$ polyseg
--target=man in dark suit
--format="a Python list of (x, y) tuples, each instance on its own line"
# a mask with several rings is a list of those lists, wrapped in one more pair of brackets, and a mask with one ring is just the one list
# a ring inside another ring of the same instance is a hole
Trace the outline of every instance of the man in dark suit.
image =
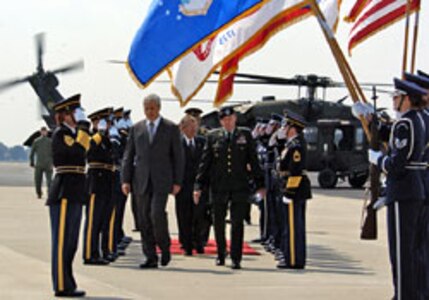
[(232, 107), (223, 107), (218, 114), (222, 127), (208, 133), (195, 185), (194, 200), (198, 203), (202, 188), (208, 186), (210, 191), (210, 198), (212, 206), (213, 221), (218, 254), (216, 265), (225, 265), (226, 248), (225, 231), (225, 219), (229, 205), (231, 220), (231, 249), (232, 269), (240, 269), (241, 265), (243, 236), (244, 236), (243, 222), (247, 210), (250, 191), (249, 180), (253, 177), (257, 191), (261, 196), (265, 195), (263, 174), (258, 162), (255, 143), (249, 129), (236, 127), (237, 118)]
[(161, 103), (160, 97), (154, 93), (144, 98), (143, 103), (146, 119), (135, 124), (130, 130), (127, 144), (122, 163), (122, 192), (128, 196), (132, 188), (138, 207), (140, 228), (143, 252), (147, 260), (139, 266), (143, 268), (158, 268), (158, 257), (156, 251), (156, 244), (161, 250), (161, 265), (166, 267), (171, 259), (170, 248), (170, 240), (166, 210), (166, 206), (169, 193), (175, 195), (180, 191), (182, 182), (184, 165), (183, 154), (183, 148), (181, 144), (179, 128), (174, 124), (160, 115)]
[(180, 121), (180, 127), (182, 134), (182, 143), (184, 148), (185, 158), (185, 164), (183, 184), (181, 190), (176, 196), (176, 211), (179, 234), (179, 239), (187, 256), (191, 256), (194, 246), (198, 253), (204, 253), (203, 245), (205, 237), (203, 232), (204, 214), (204, 209), (201, 208), (206, 204), (204, 203), (193, 204), (193, 189), (196, 175), (205, 142), (205, 138), (196, 135), (198, 128), (198, 122), (192, 115), (187, 115)]

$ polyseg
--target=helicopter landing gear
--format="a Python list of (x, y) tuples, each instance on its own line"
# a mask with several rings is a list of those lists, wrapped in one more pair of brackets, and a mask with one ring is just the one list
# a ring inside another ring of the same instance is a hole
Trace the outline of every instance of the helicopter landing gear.
[(365, 184), (368, 178), (368, 172), (364, 172), (366, 173), (357, 174), (353, 174), (353, 173), (348, 176), (348, 181), (350, 185), (354, 188), (362, 188), (364, 184)]
[(330, 168), (326, 168), (319, 172), (318, 177), (318, 182), (321, 188), (333, 188), (336, 186), (338, 179), (335, 172), (331, 169)]

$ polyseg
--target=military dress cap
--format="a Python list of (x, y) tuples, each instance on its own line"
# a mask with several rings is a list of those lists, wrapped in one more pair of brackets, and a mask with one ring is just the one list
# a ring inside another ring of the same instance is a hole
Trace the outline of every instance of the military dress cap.
[(408, 81), (415, 83), (419, 86), (425, 89), (429, 89), (429, 77), (425, 77), (420, 75), (416, 75), (409, 73), (406, 72), (405, 75), (405, 79)]
[(123, 117), (124, 112), (124, 108), (122, 107), (118, 107), (120, 108), (115, 109), (113, 112), (114, 117), (119, 118)]
[(274, 121), (280, 123), (283, 121), (283, 116), (279, 114), (275, 113), (272, 113), (271, 115), (271, 119), (269, 120)]
[(268, 124), (269, 121), (270, 120), (262, 117), (256, 117), (255, 120), (256, 123)]
[(429, 74), (420, 70), (418, 70), (417, 73), (418, 75), (426, 78), (429, 78)]
[(427, 91), (418, 85), (416, 83), (405, 80), (397, 79), (399, 78), (394, 78), (394, 83), (395, 89), (403, 94), (407, 94), (406, 95), (419, 97), (423, 96), (427, 94)]
[(53, 109), (56, 112), (71, 112), (77, 108), (81, 107), (80, 100), (81, 96), (80, 94), (76, 94), (66, 99), (62, 100), (59, 102), (54, 104)]
[(107, 118), (111, 115), (113, 111), (113, 107), (108, 107), (96, 111), (88, 115), (88, 118), (91, 120), (95, 120), (100, 119)]
[(232, 106), (228, 106), (226, 107), (222, 107), (219, 111), (218, 116), (219, 114), (219, 119), (221, 119), (228, 116), (236, 114), (235, 113), (235, 111), (233, 107)]
[(190, 115), (194, 117), (198, 117), (204, 112), (200, 109), (195, 107), (190, 107), (192, 108), (189, 108), (185, 110), (185, 114), (186, 114)]
[(286, 124), (292, 126), (294, 126), (300, 128), (305, 128), (307, 125), (307, 123), (304, 118), (300, 115), (291, 111), (287, 110), (284, 111), (285, 116)]
[(131, 113), (131, 109), (126, 109), (128, 110), (124, 110), (123, 115), (125, 117), (129, 117)]

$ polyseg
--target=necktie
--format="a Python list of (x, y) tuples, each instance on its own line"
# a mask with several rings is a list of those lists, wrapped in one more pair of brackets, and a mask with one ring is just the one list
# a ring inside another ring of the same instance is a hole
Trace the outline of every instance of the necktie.
[(149, 125), (149, 133), (150, 143), (152, 143), (154, 137), (155, 131), (155, 124), (152, 122), (150, 122)]
[(192, 138), (190, 141), (189, 139), (189, 143), (188, 145), (191, 152), (193, 155), (195, 148), (194, 141)]

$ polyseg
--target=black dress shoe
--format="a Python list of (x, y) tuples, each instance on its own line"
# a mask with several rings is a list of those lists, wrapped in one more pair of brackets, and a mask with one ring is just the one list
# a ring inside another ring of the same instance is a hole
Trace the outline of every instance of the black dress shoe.
[(110, 263), (110, 261), (103, 258), (92, 258), (90, 259), (86, 259), (84, 260), (84, 264), (89, 265), (106, 265)]
[(216, 260), (216, 265), (219, 266), (224, 266), (225, 264), (225, 258), (223, 257), (217, 257)]
[(164, 252), (163, 254), (162, 252), (161, 259), (161, 266), (167, 266), (171, 260), (171, 253), (169, 252)]
[(200, 246), (201, 247), (197, 247), (196, 250), (198, 254), (204, 254), (205, 252), (204, 247)]
[(58, 297), (84, 297), (85, 295), (85, 291), (75, 290), (73, 291), (59, 291), (55, 292), (55, 296)]
[(144, 263), (140, 264), (140, 268), (145, 269), (158, 268), (158, 263), (156, 261), (150, 260), (145, 261)]
[(240, 262), (236, 261), (232, 261), (231, 269), (236, 269), (234, 270), (241, 269), (241, 267)]
[(187, 256), (193, 256), (193, 252), (192, 249), (190, 250), (185, 250), (184, 255)]

